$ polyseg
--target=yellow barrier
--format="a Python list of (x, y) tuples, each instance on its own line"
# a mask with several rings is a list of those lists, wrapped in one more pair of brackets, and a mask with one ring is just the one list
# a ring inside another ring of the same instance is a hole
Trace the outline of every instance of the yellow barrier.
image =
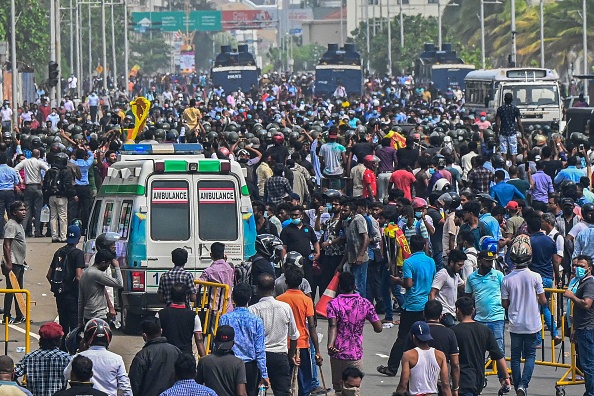
[[(0, 289), (0, 293), (9, 294), (25, 294), (25, 313), (24, 311), (25, 319), (25, 352), (26, 354), (30, 352), (30, 337), (31, 325), (30, 316), (31, 296), (29, 290), (23, 289)], [(9, 335), (9, 324), (6, 320), (4, 324), (5, 344), (5, 354), (8, 354), (8, 343), (10, 342)], [(15, 304), (19, 304), (18, 303), (15, 295)]]
[(218, 326), (219, 319), (226, 312), (230, 296), (230, 289), (229, 285), (205, 281), (195, 280), (194, 282), (197, 287), (197, 297), (195, 305), (195, 309), (202, 322), (204, 342), (206, 353), (210, 353), (214, 339)]
[[(561, 363), (556, 360), (556, 351), (554, 342), (551, 338), (551, 361), (545, 360), (545, 336), (544, 315), (541, 315), (542, 326), (541, 333), (541, 360), (536, 360), (534, 364), (545, 366), (563, 368), (567, 369), (561, 378), (555, 383), (556, 392), (556, 396), (565, 396), (564, 386), (584, 384), (584, 380), (578, 380), (577, 376), (583, 376), (583, 374), (577, 367), (577, 355), (574, 343), (570, 343), (570, 359), (569, 363), (565, 363), (565, 340), (566, 336), (565, 327), (565, 316), (563, 310), (563, 295), (566, 289), (544, 288), (545, 292), (549, 294), (549, 307), (554, 322), (558, 323), (558, 314), (561, 318), (560, 325), (559, 334), (562, 340), (560, 348)], [(485, 366), (486, 371), (485, 376), (497, 375), (497, 368), (494, 361), (488, 360)], [(557, 295), (561, 294), (560, 298), (561, 304), (557, 304)], [(573, 322), (570, 331), (573, 332)], [(510, 357), (505, 359), (510, 362)], [(511, 373), (511, 369), (507, 370)]]

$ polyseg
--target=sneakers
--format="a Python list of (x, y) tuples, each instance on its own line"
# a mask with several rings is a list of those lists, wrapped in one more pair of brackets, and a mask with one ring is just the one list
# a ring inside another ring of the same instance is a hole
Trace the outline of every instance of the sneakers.
[(524, 386), (519, 386), (516, 391), (516, 396), (527, 396), (527, 392)]
[(23, 317), (15, 317), (17, 318), (9, 317), (4, 317), (3, 325), (4, 324), (5, 324), (8, 319), (8, 321), (9, 324), (21, 324), (26, 322), (26, 319)]

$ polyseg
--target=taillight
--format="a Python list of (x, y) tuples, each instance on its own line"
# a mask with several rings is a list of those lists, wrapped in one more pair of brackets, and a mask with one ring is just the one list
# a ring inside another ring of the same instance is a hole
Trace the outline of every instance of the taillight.
[(135, 271), (131, 273), (132, 281), (132, 285), (131, 290), (134, 291), (144, 291), (145, 289), (145, 272)]
[(231, 165), (230, 161), (228, 162), (221, 162), (220, 165), (220, 173), (224, 173), (226, 174), (230, 173), (231, 169)]

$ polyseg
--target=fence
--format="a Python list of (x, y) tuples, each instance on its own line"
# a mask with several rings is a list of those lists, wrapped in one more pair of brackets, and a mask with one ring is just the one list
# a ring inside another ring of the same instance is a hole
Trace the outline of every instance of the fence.
[[(547, 355), (546, 350), (544, 316), (541, 315), (542, 326), (541, 335), (541, 347), (540, 360), (535, 361), (535, 365), (563, 368), (567, 369), (560, 379), (555, 384), (556, 396), (565, 396), (564, 386), (584, 384), (584, 379), (578, 379), (578, 375), (583, 377), (583, 373), (577, 368), (577, 356), (575, 344), (570, 343), (570, 355), (568, 361), (566, 361), (565, 354), (566, 347), (565, 346), (567, 336), (566, 331), (566, 324), (563, 306), (563, 294), (567, 291), (563, 289), (545, 288), (545, 292), (549, 294), (549, 308), (553, 317), (553, 321), (559, 324), (558, 330), (562, 340), (558, 351), (560, 358), (556, 357), (557, 350), (551, 338), (550, 360), (545, 359)], [(487, 376), (497, 374), (497, 368), (494, 361), (488, 360), (485, 366)], [(573, 332), (573, 324), (569, 332)], [(511, 359), (506, 358), (507, 362)]]
[[(15, 294), (15, 300), (23, 312), (25, 316), (25, 353), (30, 353), (30, 327), (31, 325), (30, 316), (31, 296), (29, 290), (23, 289), (0, 289), (0, 293), (9, 294)], [(4, 331), (5, 337), (4, 341), (5, 345), (4, 351), (6, 356), (8, 353), (8, 346), (9, 342), (16, 342), (16, 340), (10, 340), (9, 335), (9, 326), (8, 321), (5, 321), (4, 326)], [(25, 299), (23, 302), (21, 294), (25, 294)]]
[(195, 307), (196, 311), (200, 318), (202, 323), (205, 349), (207, 354), (211, 351), (220, 318), (226, 312), (230, 296), (230, 289), (229, 285), (217, 283), (195, 280), (194, 282), (198, 289)]

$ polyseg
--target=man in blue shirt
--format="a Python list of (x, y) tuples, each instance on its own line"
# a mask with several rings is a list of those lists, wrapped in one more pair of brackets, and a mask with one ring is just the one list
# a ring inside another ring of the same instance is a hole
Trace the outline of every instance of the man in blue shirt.
[(196, 365), (196, 361), (193, 355), (185, 353), (179, 356), (174, 365), (176, 381), (172, 387), (163, 392), (160, 396), (185, 396), (189, 395), (198, 396), (218, 396), (213, 390), (203, 385), (198, 384), (195, 379), (197, 372)]
[[(493, 262), (498, 258), (496, 254), (485, 250), (481, 250), (478, 256), (478, 269), (468, 276), (465, 287), (465, 293), (474, 297), (476, 313), (474, 320), (487, 326), (492, 332), (502, 352), (505, 353), (504, 340), (504, 309), (501, 303), (501, 287), (504, 277), (503, 273), (493, 268)], [(504, 377), (507, 373), (501, 373)]]
[(497, 200), (499, 204), (504, 208), (507, 204), (507, 203), (515, 198), (521, 199), (525, 199), (525, 195), (523, 194), (513, 185), (505, 182), (505, 174), (503, 170), (496, 170), (495, 173), (495, 185), (491, 187), (490, 192), (491, 197)]
[(570, 180), (575, 183), (579, 183), (581, 177), (586, 176), (586, 175), (583, 169), (577, 169), (578, 158), (575, 156), (570, 156), (567, 161), (567, 168), (560, 171), (554, 179), (554, 184), (557, 186), (565, 180)]
[[(0, 153), (0, 238), (4, 238), (4, 228), (5, 222), (4, 213), (9, 211), (9, 208), (16, 199), (15, 190), (20, 191), (18, 186), (19, 184), (19, 176), (15, 170), (7, 165), (7, 157), (6, 153)], [(12, 213), (8, 213), (9, 217)]]
[(405, 300), (400, 319), (400, 323), (397, 338), (391, 350), (387, 366), (380, 366), (377, 368), (378, 372), (390, 376), (395, 376), (397, 372), (404, 352), (405, 342), (409, 336), (409, 332), (413, 323), (423, 319), (423, 311), (429, 295), (436, 270), (435, 261), (430, 257), (425, 254), (425, 239), (419, 235), (412, 235), (410, 239), (410, 246), (412, 254), (409, 258), (404, 261), (402, 278), (392, 276), (391, 278), (393, 283), (400, 285), (406, 289)]
[(479, 196), (480, 203), (481, 207), (481, 214), (479, 220), (483, 222), (489, 229), (493, 237), (499, 240), (502, 238), (501, 229), (498, 221), (491, 214), (491, 212), (494, 207), (496, 202), (488, 195), (484, 194), (484, 196)]
[(94, 162), (94, 154), (90, 151), (86, 151), (79, 147), (75, 152), (75, 160), (71, 158), (71, 162), (75, 164), (79, 167), (81, 174), (81, 178), (74, 180), (75, 184), (76, 196), (69, 201), (68, 220), (69, 225), (76, 217), (82, 221), (82, 226), (83, 236), (86, 231), (92, 203), (92, 198), (91, 189), (89, 183), (89, 171)]
[(234, 288), (232, 294), (232, 299), (235, 304), (235, 308), (232, 312), (224, 314), (219, 321), (219, 326), (225, 325), (229, 325), (235, 329), (235, 342), (233, 348), (234, 355), (244, 362), (245, 366), (247, 383), (246, 390), (248, 396), (253, 396), (257, 395), (259, 385), (270, 386), (266, 364), (265, 341), (265, 337), (264, 324), (261, 318), (250, 312), (247, 307), (252, 295), (252, 289), (250, 285), (246, 283), (239, 283)]
[[(558, 256), (556, 246), (552, 239), (541, 231), (542, 221), (538, 215), (530, 215), (525, 220), (527, 224), (532, 248), (532, 261), (528, 268), (532, 271), (541, 275), (542, 281), (544, 288), (554, 288), (554, 278), (559, 282), (561, 278), (559, 272), (559, 262), (561, 261)], [(545, 322), (549, 329), (555, 345), (559, 344), (562, 340), (558, 335), (555, 319), (553, 317), (549, 308), (549, 303), (550, 293), (545, 293), (547, 300), (547, 304), (540, 307), (541, 312), (544, 316)], [(540, 331), (538, 337), (540, 343)]]

